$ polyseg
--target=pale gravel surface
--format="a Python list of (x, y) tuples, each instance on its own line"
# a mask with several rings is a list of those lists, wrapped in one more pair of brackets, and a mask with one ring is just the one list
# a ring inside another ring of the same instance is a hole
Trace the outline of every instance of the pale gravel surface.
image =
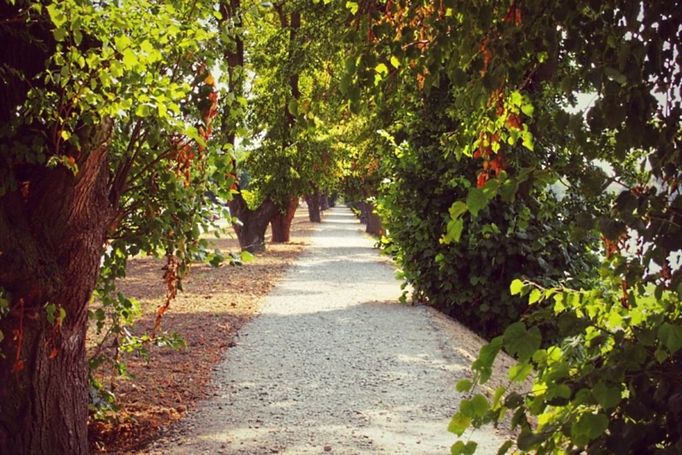
[[(401, 292), (393, 267), (373, 247), (374, 240), (363, 233), (360, 225), (347, 208), (330, 209), (308, 249), (266, 299), (261, 314), (244, 327), (237, 338), (237, 346), (231, 349), (214, 373), (216, 392), (213, 398), (202, 403), (174, 434), (150, 448), (153, 453), (191, 454), (208, 453), (245, 454), (285, 453), (290, 454), (447, 454), (456, 437), (445, 430), (461, 396), (454, 391), (455, 382), (466, 375), (472, 356), (480, 347), (480, 340), (452, 321), (423, 306), (395, 304)], [(494, 453), (503, 440), (493, 429), (472, 433), (471, 439), (479, 441), (479, 453)]]

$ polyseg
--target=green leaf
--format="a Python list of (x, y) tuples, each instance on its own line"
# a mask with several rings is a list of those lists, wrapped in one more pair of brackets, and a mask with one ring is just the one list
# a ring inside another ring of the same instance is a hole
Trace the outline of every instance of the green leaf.
[(520, 107), (521, 111), (528, 117), (532, 117), (534, 113), (534, 106), (529, 102), (524, 102)]
[(240, 257), (242, 261), (242, 262), (246, 263), (251, 261), (254, 260), (255, 256), (251, 253), (245, 250), (240, 252)]
[(460, 436), (464, 433), (471, 423), (471, 418), (465, 416), (458, 411), (452, 418), (448, 426), (448, 431), (457, 435)]
[(504, 345), (509, 353), (518, 357), (521, 362), (525, 362), (529, 360), (535, 351), (540, 348), (542, 338), (539, 329), (536, 327), (527, 330), (523, 322), (519, 321), (509, 326), (504, 333)]
[(466, 201), (467, 208), (471, 213), (473, 217), (477, 217), (480, 210), (484, 208), (488, 203), (488, 199), (482, 189), (476, 188), (471, 188), (468, 193)]
[(505, 202), (513, 202), (515, 199), (517, 191), (518, 191), (519, 183), (517, 179), (507, 179), (500, 185), (499, 192), (501, 199)]
[(505, 455), (508, 451), (513, 445), (513, 441), (509, 440), (507, 440), (499, 449), (497, 453), (497, 455)]
[(128, 48), (132, 45), (132, 40), (126, 35), (122, 34), (115, 37), (114, 38), (114, 43), (118, 51), (121, 52)]
[(47, 9), (49, 15), (52, 22), (56, 28), (60, 28), (67, 22), (67, 18), (63, 11), (58, 8), (56, 3), (51, 3), (53, 4), (48, 5), (46, 9)]
[(520, 106), (523, 102), (523, 95), (517, 90), (513, 90), (509, 95), (508, 101), (509, 101), (512, 106)]
[(136, 67), (138, 63), (138, 59), (136, 55), (130, 48), (126, 48), (122, 53), (123, 56), (122, 61), (123, 64), (126, 69), (131, 70)]
[(290, 114), (294, 116), (298, 116), (298, 103), (296, 99), (292, 98), (288, 103), (287, 107)]
[(483, 417), (488, 412), (490, 408), (490, 404), (485, 396), (481, 394), (477, 394), (469, 400), (473, 414), (473, 417), (478, 418)]
[(519, 295), (522, 291), (524, 287), (524, 282), (519, 279), (515, 279), (511, 282), (510, 287), (510, 294), (513, 295)]
[(78, 29), (74, 29), (73, 32), (74, 44), (75, 42), (76, 46), (80, 46), (81, 42), (82, 42), (83, 36), (82, 32)]
[(660, 363), (662, 363), (667, 360), (670, 356), (668, 352), (664, 349), (660, 347), (655, 350), (654, 355), (655, 359)]
[(214, 253), (209, 256), (209, 265), (216, 268), (220, 266), (221, 266), (225, 259), (225, 258), (220, 251), (221, 250), (216, 249)]
[(532, 366), (528, 363), (524, 362), (520, 362), (515, 365), (511, 367), (508, 373), (509, 379), (514, 382), (521, 382), (525, 380), (528, 376), (532, 370)]
[(658, 337), (663, 345), (669, 350), (671, 354), (675, 354), (682, 346), (682, 325), (678, 324), (671, 324), (668, 322), (664, 322), (659, 328), (658, 333)]
[(525, 131), (521, 132), (522, 144), (524, 147), (531, 151), (534, 151), (534, 142), (533, 135), (527, 130), (523, 130)]
[(53, 32), (56, 41), (61, 42), (65, 40), (66, 36), (66, 30), (67, 29), (59, 27), (61, 28), (56, 28)]
[(49, 303), (45, 305), (45, 309), (48, 322), (52, 325), (54, 325), (56, 319), (56, 315), (57, 307), (54, 303)]
[(458, 381), (456, 385), (456, 390), (459, 392), (467, 392), (472, 389), (472, 385), (473, 385), (471, 381), (467, 379), (463, 379), (459, 381)]
[(387, 66), (383, 63), (379, 63), (375, 68), (375, 72), (384, 76), (388, 75), (389, 71)]
[(601, 407), (606, 410), (616, 407), (622, 399), (621, 389), (618, 387), (608, 386), (604, 381), (600, 381), (593, 387), (592, 391), (593, 395)]
[(536, 303), (541, 299), (542, 295), (542, 291), (536, 288), (533, 288), (529, 296), (528, 303), (532, 305), (532, 304)]
[(458, 218), (448, 222), (446, 232), (446, 234), (443, 238), (441, 242), (447, 244), (453, 242), (457, 243), (460, 241), (463, 230), (464, 224), (464, 219)]
[(459, 405), (459, 412), (463, 415), (472, 419), (477, 419), (485, 416), (490, 408), (490, 404), (488, 401), (488, 399), (479, 393), (475, 395), (471, 398), (466, 400), (462, 400)]
[(449, 214), (450, 216), (453, 220), (458, 218), (462, 215), (468, 210), (467, 205), (467, 204), (462, 201), (455, 201), (449, 209)]
[(498, 386), (495, 390), (495, 391), (493, 395), (491, 407), (495, 409), (499, 408), (501, 398), (507, 390), (506, 387), (502, 386)]
[(479, 359), (486, 364), (492, 364), (497, 354), (501, 348), (503, 343), (503, 338), (498, 336), (482, 347), (479, 353)]
[(349, 9), (351, 13), (351, 14), (355, 15), (358, 11), (359, 10), (359, 6), (357, 2), (353, 1), (347, 1), (345, 5), (347, 9)]
[(571, 435), (575, 444), (579, 446), (582, 446), (600, 436), (608, 427), (609, 420), (607, 416), (602, 414), (588, 414), (583, 414), (571, 425)]
[(529, 452), (536, 448), (538, 444), (546, 440), (551, 434), (550, 432), (534, 433), (529, 428), (524, 428), (519, 435), (517, 439), (517, 444), (518, 448), (525, 452)]
[(141, 104), (136, 107), (135, 112), (135, 116), (141, 118), (148, 117), (151, 113), (151, 109), (149, 105), (145, 104)]
[(515, 408), (521, 405), (524, 401), (523, 396), (516, 392), (511, 392), (505, 399), (504, 403), (505, 407), (510, 408), (510, 409)]
[(390, 64), (396, 69), (400, 67), (400, 60), (395, 56), (391, 56), (390, 60)]
[(479, 355), (472, 365), (473, 370), (479, 374), (481, 383), (485, 383), (490, 377), (492, 373), (492, 365), (503, 344), (503, 337), (498, 336), (485, 345), (480, 350)]
[(477, 447), (477, 443), (473, 441), (469, 441), (465, 443), (462, 441), (458, 441), (451, 446), (451, 455), (471, 455), (475, 453)]

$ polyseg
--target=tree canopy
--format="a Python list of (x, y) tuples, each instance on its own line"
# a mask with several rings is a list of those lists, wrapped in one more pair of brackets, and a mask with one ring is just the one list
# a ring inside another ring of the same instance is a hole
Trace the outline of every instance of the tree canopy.
[[(476, 444), (465, 439), (467, 428), (509, 419), (516, 432), (501, 452), (515, 447), (524, 452), (676, 453), (682, 439), (682, 312), (681, 81), (681, 2), (602, 1), (376, 0), (180, 1), (126, 0), (115, 2), (13, 0), (0, 5), (0, 267), (0, 400), (0, 453), (87, 453), (86, 419), (110, 405), (112, 397), (87, 371), (107, 362), (125, 367), (103, 349), (86, 361), (85, 338), (89, 324), (120, 350), (137, 351), (152, 343), (180, 344), (180, 338), (162, 332), (158, 322), (179, 289), (190, 261), (205, 260), (216, 266), (227, 259), (199, 237), (213, 226), (216, 212), (234, 224), (244, 250), (262, 244), (266, 223), (276, 220), (288, 234), (292, 201), (335, 191), (379, 217), (384, 228), (378, 242), (395, 260), (415, 299), (440, 308), (490, 340), (474, 363), (471, 378), (456, 384), (465, 397), (449, 427), (459, 438), (452, 453), (473, 453)], [(116, 291), (115, 280), (125, 275), (127, 260), (140, 253), (164, 258), (167, 294), (152, 334), (135, 337), (126, 328), (136, 315), (136, 302)], [(486, 389), (494, 358), (503, 350), (517, 359), (505, 388)], [(534, 385), (522, 395), (514, 384), (528, 380)]]

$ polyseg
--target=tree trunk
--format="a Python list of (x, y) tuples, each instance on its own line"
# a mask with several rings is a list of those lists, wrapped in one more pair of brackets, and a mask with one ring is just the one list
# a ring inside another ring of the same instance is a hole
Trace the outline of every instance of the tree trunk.
[(368, 223), (368, 215), (369, 211), (368, 207), (368, 203), (364, 201), (360, 201), (358, 205), (360, 212), (360, 218), (359, 218), (361, 223), (366, 224)]
[[(82, 141), (84, 153), (78, 159), (79, 171), (76, 176), (63, 167), (51, 168), (38, 165), (18, 166), (15, 171), (22, 189), (9, 192), (0, 198), (0, 289), (5, 291), (11, 310), (0, 319), (0, 329), (5, 337), (0, 346), (5, 358), (0, 360), (0, 454), (84, 454), (88, 452), (87, 428), (88, 406), (88, 390), (85, 336), (88, 320), (88, 306), (99, 272), (100, 259), (104, 248), (107, 228), (114, 212), (110, 199), (106, 145), (112, 126), (105, 121), (90, 137)], [(64, 311), (65, 319), (59, 319), (60, 309)]]
[(320, 207), (322, 211), (325, 211), (329, 209), (329, 204), (328, 197), (326, 193), (323, 193), (320, 197)]
[(315, 192), (306, 196), (306, 201), (308, 208), (309, 220), (312, 222), (319, 223), (321, 222), (320, 203), (320, 194), (318, 189)]
[[(19, 323), (20, 316), (9, 317), (0, 324), (4, 333), (18, 331), (22, 334), (20, 366), (21, 372), (16, 372), (17, 366), (14, 354), (16, 341), (4, 343), (2, 347), (7, 356), (0, 367), (0, 399), (2, 403), (2, 415), (0, 425), (0, 454), (88, 454), (87, 428), (88, 408), (88, 385), (85, 346), (85, 333), (87, 325), (87, 312), (66, 326), (66, 321), (76, 316), (67, 312), (65, 324), (58, 331), (46, 320), (45, 311), (33, 309), (23, 313), (23, 321)], [(76, 293), (89, 296), (79, 300), (85, 309), (93, 288), (89, 286), (82, 289), (73, 289)], [(50, 302), (65, 307), (73, 302)], [(57, 349), (54, 359), (52, 349)]]
[(266, 199), (257, 209), (253, 210), (249, 209), (246, 202), (240, 193), (237, 193), (232, 200), (228, 202), (229, 207), (232, 215), (238, 219), (240, 223), (233, 223), (233, 227), (237, 235), (241, 249), (253, 253), (263, 252), (265, 249), (265, 234), (268, 224), (276, 213), (277, 209), (275, 205), (270, 199)]
[(290, 241), (290, 232), (291, 224), (298, 206), (298, 197), (294, 197), (290, 201), (284, 213), (282, 213), (278, 210), (271, 220), (272, 236), (272, 242), (277, 243), (285, 243)]
[(377, 236), (381, 236), (384, 232), (382, 222), (380, 217), (375, 212), (373, 204), (369, 203), (366, 203), (367, 211), (367, 221), (366, 232), (372, 235)]
[[(235, 115), (235, 112), (241, 112), (241, 107), (238, 101), (239, 97), (243, 96), (244, 88), (243, 65), (244, 67), (244, 42), (241, 33), (233, 33), (234, 44), (233, 48), (228, 46), (228, 50), (224, 54), (228, 64), (228, 93), (232, 95), (232, 105), (227, 105), (226, 115), (222, 118), (222, 131), (226, 138), (229, 144), (235, 145), (236, 132), (238, 125), (235, 119), (240, 117)], [(222, 16), (220, 20), (220, 27), (222, 31), (225, 26), (225, 21), (231, 21), (235, 28), (240, 29), (243, 25), (243, 21), (241, 7), (241, 0), (222, 0), (219, 5), (219, 10)], [(236, 162), (233, 161), (234, 170), (236, 173)]]

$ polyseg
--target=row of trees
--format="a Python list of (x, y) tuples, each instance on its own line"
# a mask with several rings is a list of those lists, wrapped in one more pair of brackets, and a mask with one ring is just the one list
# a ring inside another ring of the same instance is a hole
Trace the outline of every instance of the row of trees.
[[(224, 259), (220, 252), (210, 252), (200, 233), (213, 229), (216, 211), (233, 222), (242, 248), (253, 252), (262, 249), (265, 227), (272, 221), (273, 241), (287, 241), (294, 202), (307, 193), (313, 203), (331, 188), (340, 169), (332, 128), (326, 124), (340, 98), (332, 93), (332, 72), (340, 51), (331, 38), (347, 11), (317, 2), (283, 1), (272, 4), (235, 0), (85, 2), (78, 0), (51, 2), (15, 0), (0, 4), (0, 203), (0, 401), (0, 453), (87, 453), (87, 416), (110, 405), (113, 397), (91, 372), (109, 363), (124, 373), (119, 353), (138, 351), (150, 344), (180, 345), (178, 337), (160, 332), (158, 321), (179, 289), (190, 262), (204, 259), (217, 266)], [(115, 280), (124, 276), (128, 259), (140, 253), (164, 258), (167, 295), (152, 333), (135, 337), (126, 327), (134, 321), (137, 303), (116, 291)], [(86, 330), (92, 324), (102, 342), (88, 360), (85, 348)], [(319, 221), (319, 210), (312, 204), (311, 218)], [(311, 34), (322, 38), (310, 43)]]
[(247, 64), (242, 66), (241, 93), (247, 78), (249, 87), (248, 100), (249, 108), (241, 120), (242, 127), (247, 133), (249, 147), (238, 155), (241, 186), (247, 190), (246, 197), (237, 195), (230, 208), (246, 223), (237, 228), (242, 246), (252, 251), (263, 250), (265, 228), (271, 222), (273, 241), (278, 242), (288, 241), (290, 224), (300, 196), (307, 195), (311, 221), (320, 221), (320, 208), (319, 199), (333, 188), (340, 172), (340, 154), (335, 146), (329, 123), (333, 121), (335, 109), (339, 102), (332, 86), (334, 70), (339, 61), (340, 48), (334, 37), (345, 16), (345, 11), (319, 2), (291, 1), (275, 3), (270, 7), (243, 10), (244, 28), (248, 36), (242, 40), (240, 62), (247, 56)]
[[(451, 430), (462, 437), (468, 426), (500, 421), (510, 414), (519, 450), (544, 452), (581, 450), (642, 453), (679, 449), (682, 336), (680, 250), (682, 215), (680, 192), (680, 2), (652, 4), (629, 0), (596, 2), (366, 0), (335, 5), (329, 0), (156, 2), (151, 0), (42, 2), (14, 0), (0, 4), (0, 9), (0, 138), (0, 394), (0, 453), (85, 453), (88, 389), (96, 403), (106, 402), (106, 391), (88, 376), (84, 342), (89, 319), (122, 350), (140, 349), (147, 343), (176, 343), (176, 338), (159, 333), (137, 338), (124, 329), (131, 321), (135, 303), (115, 291), (114, 280), (124, 275), (128, 258), (141, 252), (166, 257), (167, 308), (191, 260), (221, 261), (200, 238), (218, 209), (231, 218), (243, 249), (262, 250), (266, 226), (273, 221), (273, 241), (286, 241), (295, 200), (306, 194), (314, 220), (320, 195), (336, 188), (382, 217), (384, 248), (395, 257), (417, 298), (443, 309), (492, 340), (474, 364), (474, 376), (457, 387), (469, 395), (452, 421)], [(522, 396), (509, 387), (481, 394), (495, 357), (502, 348), (520, 361), (510, 372), (510, 383), (534, 376), (533, 390)], [(453, 446), (453, 453), (472, 453), (476, 444), (462, 439)], [(92, 358), (91, 367), (112, 360), (104, 351)], [(230, 213), (211, 199), (227, 201)]]

